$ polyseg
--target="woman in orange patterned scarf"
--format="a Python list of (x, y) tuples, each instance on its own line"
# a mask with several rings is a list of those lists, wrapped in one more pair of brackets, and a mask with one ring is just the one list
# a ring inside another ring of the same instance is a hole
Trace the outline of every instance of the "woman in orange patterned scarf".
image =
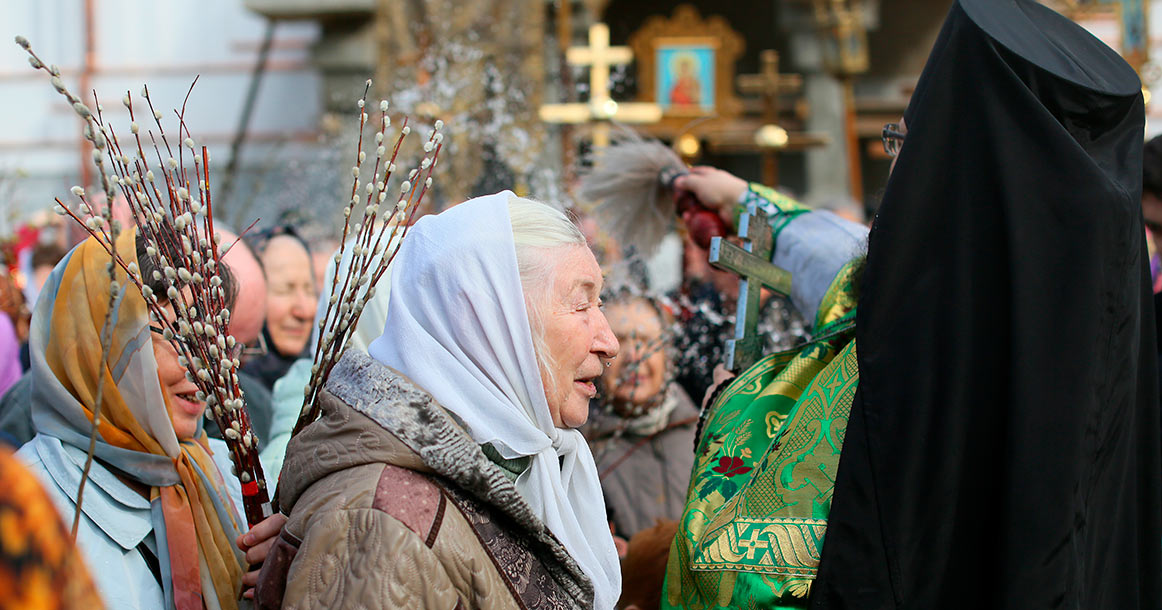
[[(108, 253), (92, 238), (76, 247), (51, 273), (33, 314), (30, 341), (32, 357), (32, 417), (38, 435), (18, 452), (41, 478), (67, 522), (73, 519), (99, 390), (102, 397), (95, 456), (81, 500), (82, 512), (77, 539), (108, 608), (236, 608), (244, 566), (241, 554), (233, 547), (242, 519), (219, 471), (228, 461), (224, 443), (207, 440), (201, 425), (204, 408), (174, 349), (151, 322), (143, 297), (130, 285), (117, 305), (107, 358), (102, 360), (101, 329), (107, 315), (109, 298)], [(147, 283), (152, 283), (154, 264), (131, 230), (123, 232), (117, 247), (125, 261), (137, 262)], [(225, 276), (229, 303), (235, 293), (233, 279)], [(159, 278), (153, 292), (164, 296), (167, 286)], [(118, 281), (125, 286), (125, 274), (118, 268)]]

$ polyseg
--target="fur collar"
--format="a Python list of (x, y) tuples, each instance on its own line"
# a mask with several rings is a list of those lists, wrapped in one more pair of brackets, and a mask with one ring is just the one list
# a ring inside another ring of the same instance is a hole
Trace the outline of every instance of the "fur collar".
[(574, 560), (538, 517), (501, 468), (488, 459), (482, 450), (445, 409), (440, 406), (429, 393), (415, 385), (403, 375), (370, 357), (364, 352), (352, 349), (346, 351), (329, 376), (325, 390), (346, 405), (371, 419), (417, 454), (427, 468), (450, 481), (494, 510), (504, 514), (523, 527), (531, 542), (551, 557), (539, 557), (556, 576), (569, 594), (587, 607), (592, 605), (593, 596), (592, 585)]

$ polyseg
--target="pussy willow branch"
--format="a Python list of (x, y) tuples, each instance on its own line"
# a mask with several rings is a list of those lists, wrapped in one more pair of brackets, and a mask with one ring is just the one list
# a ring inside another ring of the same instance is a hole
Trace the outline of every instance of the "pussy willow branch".
[[(100, 217), (101, 221), (99, 228), (103, 237), (108, 241), (108, 249), (111, 259), (107, 266), (110, 284), (108, 308), (98, 337), (102, 347), (101, 363), (106, 362), (110, 354), (112, 329), (116, 322), (120, 295), (122, 288), (117, 281), (115, 265), (119, 258), (115, 243), (119, 233), (119, 223), (113, 220), (111, 203), (114, 191), (106, 172), (101, 151), (105, 148), (106, 141), (98, 126), (101, 107), (97, 102), (98, 118), (94, 118), (90, 109), (64, 86), (60, 78), (60, 70), (54, 65), (48, 66), (38, 57), (24, 37), (18, 36), (15, 41), (28, 53), (30, 65), (35, 69), (47, 72), (55, 89), (65, 97), (85, 123), (85, 137), (94, 145), (93, 158), (109, 205), (105, 206)], [(96, 440), (99, 428), (106, 377), (103, 370), (98, 380), (85, 463), (78, 488), (75, 508), (71, 529), (71, 536), (75, 541), (83, 508), (84, 491), (95, 454)], [(105, 233), (104, 226), (109, 226), (109, 233)]]
[[(55, 67), (48, 69), (30, 50), (27, 40), (19, 37), (16, 42), (30, 52), (32, 66), (50, 72), (53, 86), (64, 95), (87, 123), (86, 135), (97, 149), (93, 159), (101, 173), (107, 203), (100, 217), (83, 218), (58, 199), (58, 211), (77, 222), (110, 253), (113, 262), (124, 269), (129, 280), (140, 289), (152, 317), (163, 329), (163, 335), (174, 347), (190, 381), (198, 388), (197, 398), (204, 401), (224, 434), (236, 475), (241, 479), (247, 520), (252, 526), (270, 513), (264, 475), (257, 457), (257, 440), (252, 433), (237, 376), (239, 345), (228, 332), (230, 314), (220, 276), (221, 256), (214, 233), (209, 178), (209, 152), (204, 146), (199, 150), (190, 136), (181, 141), (176, 158), (161, 122), (162, 113), (154, 107), (147, 88), (142, 91), (158, 131), (146, 131), (161, 173), (161, 188), (149, 162), (129, 93), (121, 100), (129, 111), (135, 156), (132, 160), (124, 151), (114, 130), (104, 122), (99, 104), (96, 116), (65, 88)], [(156, 295), (140, 277), (136, 263), (127, 264), (116, 251), (117, 224), (112, 221), (112, 203), (117, 189), (124, 196), (150, 257), (159, 264), (153, 280), (168, 285), (165, 295)], [(180, 111), (174, 110), (179, 122), (178, 135), (190, 133), (184, 119), (189, 90)], [(94, 210), (79, 187), (73, 191), (82, 201), (81, 214), (91, 216)], [(190, 183), (184, 148), (191, 150), (196, 185)], [(100, 151), (109, 145), (112, 174), (106, 173)], [(117, 296), (119, 285), (111, 275), (111, 299)], [(176, 315), (170, 321), (162, 302), (172, 306)], [(99, 415), (95, 416), (90, 453), (91, 457)], [(102, 343), (107, 352), (109, 333), (102, 332)], [(161, 156), (163, 146), (169, 158)]]
[[(388, 157), (384, 141), (391, 122), (386, 101), (381, 101), (379, 127), (375, 136), (376, 154), (364, 198), (360, 193), (360, 169), (367, 159), (363, 147), (368, 115), (364, 110), (371, 82), (367, 81), (363, 96), (359, 101), (359, 133), (350, 202), (344, 208), (344, 226), (339, 248), (334, 258), (335, 276), (325, 312), (321, 318), (315, 343), (315, 356), (309, 383), (304, 390), (304, 406), (292, 433), (296, 434), (319, 415), (318, 395), (356, 326), (366, 303), (374, 297), (376, 284), (391, 263), (432, 183), (431, 176), (442, 147), (442, 121), (437, 121), (424, 147), (425, 155), (419, 168), (412, 169), (400, 188), (400, 198), (381, 219), (380, 206), (386, 203), (389, 183), (396, 169), (397, 156), (404, 139), (412, 132), (406, 116)], [(351, 215), (362, 197), (364, 201), (362, 219), (352, 227)], [(339, 278), (345, 259), (348, 263), (346, 274)], [(347, 251), (350, 240), (350, 259)]]
[[(343, 291), (346, 296), (339, 300), (354, 308), (354, 315), (336, 318), (330, 334), (332, 338), (324, 346), (321, 357), (316, 360), (320, 365), (318, 370), (313, 370), (310, 398), (315, 409), (314, 417), (317, 417), (317, 394), (321, 389), (322, 381), (328, 377), (356, 326), (366, 301), (373, 298), (376, 285), (394, 258), (413, 221), (423, 197), (431, 186), (431, 174), (441, 147), (435, 132), (429, 140), (433, 154), (431, 164), (426, 157), (421, 166), (421, 170), (411, 170), (409, 178), (416, 179), (422, 171), (426, 171), (418, 196), (415, 187), (411, 188), (405, 205), (397, 205), (379, 232), (374, 247), (370, 247), (371, 234), (367, 231), (364, 252), (371, 251), (372, 255), (363, 257), (361, 266), (359, 260), (352, 260), (347, 279), (359, 277), (360, 285), (369, 278), (369, 286), (359, 301), (355, 301), (357, 290)], [(379, 258), (374, 269), (370, 268), (375, 254), (380, 251), (388, 226), (391, 232), (387, 237), (388, 252)], [(393, 223), (397, 212), (408, 210), (408, 217), (398, 223)], [(309, 422), (314, 420), (308, 412)], [(402, 186), (411, 185), (410, 180)]]

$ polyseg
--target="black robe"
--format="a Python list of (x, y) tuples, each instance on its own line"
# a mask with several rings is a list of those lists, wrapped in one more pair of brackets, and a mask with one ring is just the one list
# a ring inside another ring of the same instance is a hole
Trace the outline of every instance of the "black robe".
[(872, 232), (856, 328), (861, 379), (843, 449), (812, 607), (834, 609), (1064, 608), (1088, 610), (1162, 608), (1162, 464), (1153, 307), (1140, 205), (1144, 111), (1139, 79), (1121, 57), (1072, 22), (1031, 0), (958, 0), (953, 6), (905, 114), (908, 132)]

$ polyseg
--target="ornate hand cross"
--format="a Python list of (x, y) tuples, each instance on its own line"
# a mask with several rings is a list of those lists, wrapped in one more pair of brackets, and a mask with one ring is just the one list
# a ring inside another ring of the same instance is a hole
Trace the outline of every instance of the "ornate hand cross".
[(750, 367), (762, 357), (763, 341), (757, 331), (759, 317), (761, 288), (765, 285), (784, 295), (789, 295), (791, 288), (791, 276), (789, 272), (771, 264), (773, 249), (772, 234), (767, 215), (752, 204), (739, 218), (739, 234), (744, 240), (743, 248), (717, 237), (713, 238), (709, 254), (709, 262), (717, 268), (733, 272), (741, 276), (737, 301), (736, 323), (734, 338), (727, 341), (726, 368), (732, 371), (739, 372)]

